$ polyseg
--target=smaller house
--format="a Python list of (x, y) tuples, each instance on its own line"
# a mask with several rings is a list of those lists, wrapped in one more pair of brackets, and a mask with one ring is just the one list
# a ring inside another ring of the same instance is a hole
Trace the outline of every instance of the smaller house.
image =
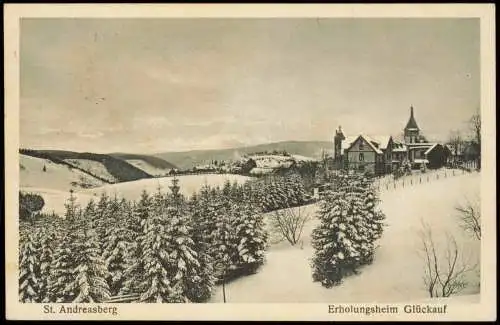
[(375, 175), (380, 175), (392, 172), (392, 151), (393, 143), (392, 136), (370, 136), (362, 134), (355, 136), (345, 136), (339, 126), (334, 141), (334, 159), (338, 169), (354, 170), (359, 171), (372, 173)]

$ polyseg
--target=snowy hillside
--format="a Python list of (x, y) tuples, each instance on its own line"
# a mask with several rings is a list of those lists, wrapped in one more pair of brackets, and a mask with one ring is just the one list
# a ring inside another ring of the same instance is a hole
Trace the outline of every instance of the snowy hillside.
[(20, 187), (30, 187), (63, 190), (67, 191), (72, 188), (95, 187), (105, 184), (103, 182), (77, 169), (71, 169), (67, 166), (55, 163), (49, 160), (25, 155), (20, 154)]
[(301, 163), (312, 162), (316, 162), (317, 160), (313, 158), (307, 157), (300, 155), (292, 155), (288, 156), (280, 155), (268, 154), (270, 155), (251, 155), (248, 157), (256, 162), (256, 167), (249, 172), (253, 175), (263, 175), (272, 173), (276, 170), (280, 168), (289, 168), (294, 165), (300, 165)]
[[(437, 237), (447, 231), (453, 233), (471, 261), (477, 261), (480, 255), (480, 243), (467, 236), (458, 226), (454, 206), (465, 198), (479, 194), (480, 178), (478, 174), (467, 174), (398, 190), (381, 192), (381, 209), (386, 213), (388, 225), (381, 239), (373, 263), (361, 269), (359, 275), (347, 277), (340, 286), (327, 289), (312, 281), (310, 262), (313, 252), (310, 242), (310, 235), (318, 220), (309, 221), (304, 230), (303, 238), (303, 247), (292, 247), (286, 242), (272, 244), (267, 254), (266, 263), (257, 274), (236, 280), (226, 285), (227, 302), (260, 303), (287, 303), (298, 302), (303, 303), (326, 302), (393, 302), (422, 301), (429, 298), (422, 282), (423, 264), (418, 252), (420, 241), (418, 233), (422, 219), (429, 223)], [(469, 279), (470, 285), (462, 293), (469, 300), (478, 299), (477, 274), (471, 273)], [(211, 302), (222, 302), (222, 297), (220, 286), (212, 298)], [(315, 212), (318, 205), (311, 205), (306, 208), (312, 216)]]
[(104, 164), (100, 162), (92, 160), (86, 159), (64, 159), (64, 161), (74, 166), (82, 169), (93, 175), (95, 175), (110, 182), (114, 183), (118, 181), (108, 170)]
[[(22, 187), (21, 190), (25, 192), (38, 194), (42, 196), (45, 204), (41, 211), (41, 212), (51, 214), (49, 213), (54, 213), (62, 217), (65, 212), (65, 204), (70, 196), (69, 191), (65, 190), (54, 189), (50, 189), (38, 187)], [(77, 199), (77, 203), (83, 206), (87, 204), (91, 199), (98, 200), (98, 197), (92, 193), (88, 193), (74, 192), (74, 195)]]
[(139, 159), (126, 159), (125, 161), (130, 164), (137, 168), (142, 170), (151, 175), (156, 176), (165, 176), (172, 169), (168, 168), (161, 168), (154, 166), (147, 162), (143, 160)]
[[(146, 179), (130, 182), (126, 182), (115, 184), (107, 184), (101, 187), (82, 191), (82, 193), (93, 195), (104, 192), (110, 195), (116, 194), (121, 197), (122, 196), (126, 198), (135, 200), (139, 198), (143, 190), (145, 190), (149, 193), (157, 192), (159, 185), (162, 191), (169, 191), (169, 187), (171, 184), (172, 177), (160, 177), (162, 178)], [(250, 178), (245, 176), (228, 174), (206, 174), (202, 175), (185, 175), (177, 176), (182, 194), (189, 196), (196, 192), (205, 184), (213, 186), (221, 186), (228, 180), (231, 182), (237, 181), (239, 183), (243, 183)]]

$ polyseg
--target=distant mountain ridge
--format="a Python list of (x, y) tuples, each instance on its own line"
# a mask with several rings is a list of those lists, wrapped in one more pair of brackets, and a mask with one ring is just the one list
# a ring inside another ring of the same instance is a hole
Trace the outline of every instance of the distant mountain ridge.
[(331, 154), (333, 150), (333, 143), (328, 141), (284, 141), (280, 142), (261, 144), (252, 146), (224, 149), (197, 150), (178, 152), (163, 152), (152, 155), (163, 159), (177, 166), (181, 169), (190, 169), (197, 165), (205, 164), (213, 160), (223, 160), (236, 159), (245, 154), (249, 154), (257, 152), (271, 151), (285, 151), (289, 153), (314, 158), (320, 158), (323, 153)]
[[(99, 154), (87, 152), (82, 152), (84, 153), (62, 150), (35, 150), (21, 149), (20, 153), (30, 156), (47, 159), (56, 163), (66, 165), (72, 168), (78, 169), (106, 183), (123, 182), (147, 178), (152, 178), (153, 176), (140, 169), (135, 167), (123, 160), (104, 154)], [(100, 166), (104, 166), (106, 172), (116, 181), (111, 181), (110, 179), (94, 171), (71, 162), (76, 160), (79, 161), (87, 161), (99, 163)]]

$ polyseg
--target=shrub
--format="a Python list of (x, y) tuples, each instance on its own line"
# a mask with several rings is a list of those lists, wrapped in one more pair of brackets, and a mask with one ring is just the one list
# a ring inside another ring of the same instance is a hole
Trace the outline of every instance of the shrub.
[(34, 213), (38, 212), (42, 209), (45, 204), (42, 196), (38, 194), (31, 193), (27, 193), (19, 192), (19, 216), (21, 220), (28, 220), (33, 217)]

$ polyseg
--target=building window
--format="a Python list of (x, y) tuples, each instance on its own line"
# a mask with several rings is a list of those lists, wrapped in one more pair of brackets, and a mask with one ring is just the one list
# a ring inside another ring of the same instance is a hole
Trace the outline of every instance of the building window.
[(359, 161), (364, 161), (364, 153), (359, 153)]
[(359, 150), (363, 151), (364, 149), (364, 144), (362, 140), (359, 142)]

